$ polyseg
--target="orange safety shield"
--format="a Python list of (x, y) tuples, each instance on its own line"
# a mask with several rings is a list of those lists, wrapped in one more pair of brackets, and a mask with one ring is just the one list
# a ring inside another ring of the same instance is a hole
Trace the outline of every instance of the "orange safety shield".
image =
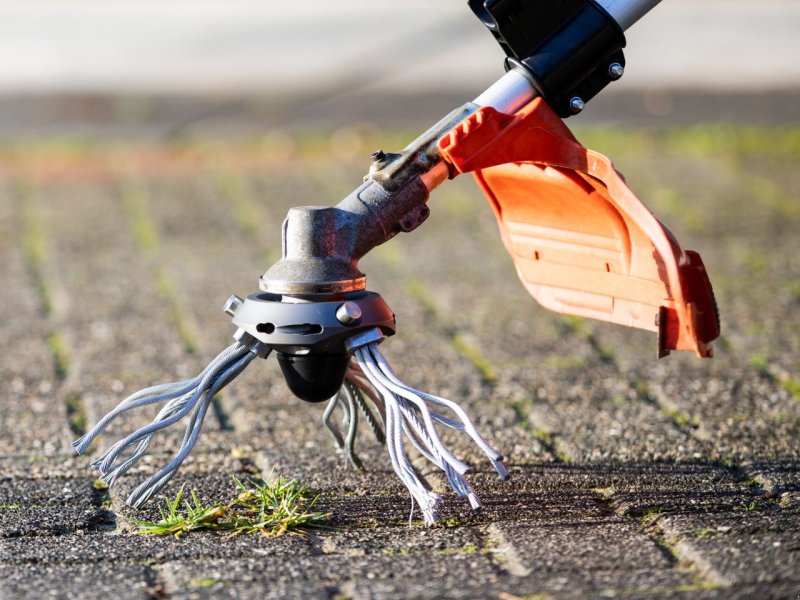
[(541, 305), (559, 312), (608, 321), (658, 332), (658, 355), (665, 356), (672, 350), (692, 350), (702, 357), (712, 356), (712, 341), (719, 336), (720, 325), (711, 285), (699, 254), (683, 249), (670, 231), (639, 201), (607, 157), (583, 147), (545, 102), (539, 98), (513, 116), (488, 107), (481, 108), (439, 141), (440, 151), (451, 168), (451, 176), (472, 171), (494, 210), (504, 243), (527, 290)]

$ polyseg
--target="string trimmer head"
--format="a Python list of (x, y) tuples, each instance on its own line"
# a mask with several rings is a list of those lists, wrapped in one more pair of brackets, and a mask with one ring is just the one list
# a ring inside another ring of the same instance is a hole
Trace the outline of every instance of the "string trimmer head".
[[(444, 474), (454, 492), (478, 509), (480, 502), (464, 476), (470, 468), (447, 448), (438, 432), (439, 426), (462, 431), (481, 449), (502, 479), (508, 475), (499, 453), (480, 435), (467, 414), (456, 402), (412, 388), (396, 375), (377, 346), (396, 331), (395, 315), (377, 293), (368, 291), (357, 261), (376, 246), (419, 227), (429, 215), (428, 200), (433, 189), (462, 173), (473, 172), (496, 214), (502, 239), (526, 288), (545, 308), (657, 331), (659, 357), (673, 350), (693, 350), (700, 356), (711, 357), (713, 340), (719, 335), (719, 321), (708, 277), (698, 254), (683, 249), (673, 235), (642, 205), (607, 158), (580, 145), (561, 119), (580, 112), (592, 97), (624, 73), (624, 31), (659, 0), (572, 0), (556, 3), (545, 0), (470, 0), (469, 5), (506, 51), (508, 73), (477, 98), (452, 112), (399, 153), (376, 152), (364, 182), (336, 206), (291, 208), (283, 226), (283, 258), (261, 276), (260, 291), (243, 299), (232, 295), (224, 309), (236, 326), (235, 341), (193, 379), (150, 387), (127, 398), (73, 445), (81, 454), (119, 413), (152, 404), (165, 403), (152, 422), (114, 444), (93, 464), (109, 485), (131, 468), (147, 450), (155, 433), (188, 416), (184, 438), (174, 458), (132, 491), (127, 503), (138, 507), (166, 485), (195, 444), (212, 397), (258, 357), (267, 358), (274, 351), (291, 392), (307, 402), (328, 402), (322, 418), (350, 465), (361, 467), (353, 450), (360, 414), (378, 439), (386, 444), (392, 465), (430, 525), (436, 521), (440, 499), (423, 480), (406, 453), (406, 442)], [(337, 407), (344, 413), (344, 434), (330, 420)]]

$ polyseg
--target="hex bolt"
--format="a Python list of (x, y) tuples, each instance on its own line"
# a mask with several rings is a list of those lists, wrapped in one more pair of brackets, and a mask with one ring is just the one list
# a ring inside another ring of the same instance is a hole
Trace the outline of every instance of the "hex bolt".
[(569, 105), (570, 109), (573, 114), (578, 114), (584, 110), (585, 106), (585, 102), (579, 96), (575, 96), (570, 100)]
[(336, 311), (336, 317), (339, 322), (345, 325), (351, 325), (356, 323), (361, 318), (362, 314), (360, 306), (356, 302), (347, 301), (339, 306)]
[(615, 62), (610, 64), (608, 70), (609, 75), (612, 80), (616, 80), (620, 79), (623, 75), (625, 70), (623, 66), (619, 62)]
[(232, 318), (245, 301), (242, 298), (234, 294), (227, 300), (223, 308), (223, 311), (230, 316), (231, 316)]

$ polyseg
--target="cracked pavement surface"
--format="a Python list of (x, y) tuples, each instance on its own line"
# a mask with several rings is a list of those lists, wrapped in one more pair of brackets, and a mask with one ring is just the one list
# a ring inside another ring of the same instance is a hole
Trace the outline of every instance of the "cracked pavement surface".
[[(161, 436), (152, 455), (108, 492), (95, 489), (88, 459), (71, 455), (70, 442), (129, 393), (156, 382), (188, 377), (228, 344), (234, 329), (220, 308), (229, 295), (254, 292), (259, 274), (279, 256), (281, 221), (290, 205), (334, 203), (360, 181), (371, 149), (403, 145), (409, 136), (382, 134), (281, 137), (255, 141), (209, 137), (171, 143), (67, 142), (36, 141), (0, 149), (0, 340), (5, 349), (0, 368), (0, 598), (496, 598), (673, 597), (677, 598), (798, 597), (800, 589), (800, 176), (800, 128), (715, 125), (655, 129), (577, 129), (584, 143), (613, 157), (635, 191), (687, 247), (701, 252), (712, 278), (723, 319), (723, 334), (713, 361), (675, 354), (659, 362), (651, 334), (594, 322), (577, 322), (543, 310), (525, 294), (501, 245), (489, 206), (467, 178), (444, 185), (431, 199), (432, 217), (422, 228), (380, 247), (361, 263), (372, 289), (380, 292), (398, 315), (398, 334), (381, 346), (398, 372), (411, 385), (459, 400), (507, 459), (513, 477), (500, 483), (474, 447), (454, 435), (446, 439), (477, 468), (469, 477), (485, 504), (476, 514), (447, 493), (442, 525), (431, 529), (409, 521), (409, 497), (394, 475), (385, 452), (363, 430), (358, 444), (367, 473), (348, 471), (320, 423), (321, 409), (290, 397), (274, 361), (259, 361), (222, 394), (196, 448), (166, 492), (172, 496), (183, 482), (207, 501), (224, 501), (232, 492), (231, 476), (274, 472), (300, 480), (320, 494), (318, 508), (330, 513), (329, 529), (275, 538), (194, 533), (181, 538), (137, 536), (125, 516), (157, 517), (155, 502), (139, 513), (123, 506), (126, 493), (173, 450), (181, 431)], [(128, 416), (92, 447), (92, 456), (118, 435), (150, 419), (143, 411)]]

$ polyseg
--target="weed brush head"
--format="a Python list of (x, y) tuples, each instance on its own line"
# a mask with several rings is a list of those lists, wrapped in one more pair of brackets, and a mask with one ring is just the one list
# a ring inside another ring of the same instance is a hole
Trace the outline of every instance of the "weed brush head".
[[(218, 355), (195, 379), (149, 387), (128, 397), (73, 445), (81, 455), (117, 416), (129, 410), (166, 402), (153, 421), (116, 443), (91, 465), (101, 473), (103, 481), (111, 485), (146, 453), (155, 434), (184, 418), (188, 419), (183, 441), (173, 459), (139, 485), (126, 500), (130, 506), (140, 507), (170, 481), (196, 442), (212, 398), (246, 368), (255, 357), (267, 358), (274, 349), (289, 388), (301, 399), (311, 402), (329, 401), (322, 419), (350, 466), (363, 468), (354, 450), (360, 412), (378, 440), (386, 444), (393, 468), (420, 508), (427, 525), (436, 522), (441, 501), (411, 463), (405, 448), (407, 441), (428, 461), (442, 471), (454, 492), (468, 501), (473, 509), (481, 508), (480, 500), (463, 475), (470, 469), (445, 446), (436, 428), (442, 426), (464, 432), (478, 445), (503, 479), (508, 474), (501, 457), (478, 432), (466, 412), (450, 400), (416, 390), (398, 378), (377, 346), (395, 331), (395, 316), (378, 294), (366, 291), (312, 298), (285, 297), (261, 291), (243, 300), (233, 295), (224, 308), (238, 327), (235, 343)], [(343, 411), (346, 433), (342, 436), (330, 419), (337, 407)]]

